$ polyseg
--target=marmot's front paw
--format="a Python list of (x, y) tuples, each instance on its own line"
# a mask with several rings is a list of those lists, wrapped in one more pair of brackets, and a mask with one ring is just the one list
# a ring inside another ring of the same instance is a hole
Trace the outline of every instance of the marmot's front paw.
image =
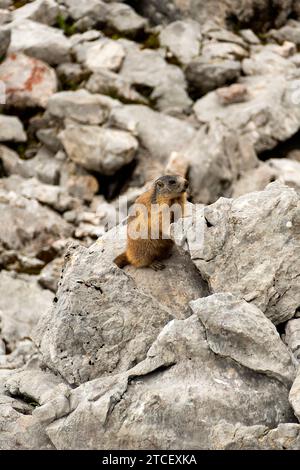
[(165, 269), (165, 265), (162, 263), (158, 261), (153, 261), (155, 262), (152, 262), (150, 266), (153, 270), (158, 271)]

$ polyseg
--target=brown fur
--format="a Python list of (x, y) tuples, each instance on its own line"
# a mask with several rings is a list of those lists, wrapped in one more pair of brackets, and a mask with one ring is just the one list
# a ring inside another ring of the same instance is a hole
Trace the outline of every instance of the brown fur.
[[(156, 203), (160, 209), (163, 204), (167, 204), (169, 207), (176, 203), (180, 205), (183, 213), (186, 201), (185, 180), (181, 177), (177, 176), (173, 176), (169, 178), (175, 178), (178, 183), (178, 188), (174, 191), (168, 187), (168, 182), (165, 183), (165, 189), (160, 193), (156, 186), (156, 181), (150, 190), (144, 193), (136, 200), (136, 204), (143, 204), (147, 209), (147, 216), (146, 220), (143, 213), (139, 213), (135, 216), (130, 218), (128, 225), (128, 229), (132, 223), (138, 224), (142, 227), (148, 226), (148, 239), (141, 238), (133, 239), (128, 235), (126, 251), (117, 257), (114, 261), (120, 268), (130, 264), (138, 268), (154, 265), (157, 260), (161, 260), (169, 256), (170, 251), (173, 245), (173, 241), (169, 239), (162, 239), (162, 224), (161, 220), (162, 216), (161, 211), (157, 212), (151, 209), (151, 204)], [(159, 231), (159, 238), (155, 239), (151, 238), (151, 223), (153, 223), (155, 217), (159, 217), (158, 223)], [(162, 269), (164, 265), (160, 265), (158, 269)], [(167, 178), (162, 176), (163, 181)], [(156, 267), (160, 264), (157, 262)]]

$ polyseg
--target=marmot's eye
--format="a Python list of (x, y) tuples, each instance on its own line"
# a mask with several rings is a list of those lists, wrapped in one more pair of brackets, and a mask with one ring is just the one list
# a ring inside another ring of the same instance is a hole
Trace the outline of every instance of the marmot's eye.
[(176, 180), (175, 179), (171, 179), (170, 181), (169, 179), (169, 183), (172, 185), (175, 185), (176, 184)]

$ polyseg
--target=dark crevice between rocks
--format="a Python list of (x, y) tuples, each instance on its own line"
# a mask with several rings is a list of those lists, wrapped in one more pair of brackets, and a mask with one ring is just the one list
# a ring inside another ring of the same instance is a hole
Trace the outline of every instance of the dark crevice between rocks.
[(152, 36), (156, 36), (152, 33), (147, 32), (143, 29), (135, 31), (127, 31), (121, 32), (116, 29), (107, 23), (101, 26), (101, 31), (105, 36), (110, 38), (114, 40), (123, 39), (129, 39), (139, 43), (143, 46), (149, 42), (149, 44), (153, 44), (153, 48), (158, 48), (160, 43), (154, 41), (154, 39), (152, 43)]
[[(246, 15), (244, 19), (240, 19), (236, 13), (232, 12), (228, 13), (225, 19), (227, 27), (233, 31), (237, 32), (241, 29), (250, 29), (256, 33), (256, 34), (265, 33), (269, 30), (274, 28), (278, 28), (284, 24), (279, 24), (278, 20), (282, 13), (282, 5), (277, 6), (273, 0), (268, 0), (268, 4), (266, 7), (262, 7), (259, 3), (253, 5), (253, 9), (252, 14), (247, 16)], [(293, 13), (291, 11), (290, 15)]]
[(300, 159), (300, 130), (293, 135), (293, 136), (286, 140), (277, 144), (274, 148), (260, 153), (257, 157), (262, 161), (266, 161), (272, 158), (286, 158), (291, 151), (298, 150), (299, 152), (299, 161)]
[(105, 175), (95, 172), (90, 172), (97, 180), (99, 184), (99, 190), (97, 194), (103, 195), (108, 202), (110, 202), (119, 196), (124, 191), (129, 187), (130, 181), (134, 171), (137, 165), (137, 160), (135, 159), (127, 165), (124, 166), (113, 175)]
[[(13, 351), (10, 346), (9, 347), (8, 341), (3, 338), (1, 338), (4, 344), (5, 348), (5, 355), (8, 355), (12, 353)], [(2, 331), (0, 328), (0, 337), (1, 335), (1, 331)]]
[[(28, 394), (22, 393), (19, 391), (15, 393), (7, 392), (7, 395), (13, 398), (29, 405), (32, 407), (32, 410), (37, 407), (40, 406), (40, 403), (36, 401), (36, 399)], [(29, 412), (24, 414), (30, 414), (30, 410), (27, 411)]]
[(8, 177), (9, 176), (5, 170), (3, 162), (3, 161), (0, 157), (0, 178)]
[[(191, 80), (187, 80), (187, 92), (192, 101), (195, 102), (209, 93), (216, 90), (218, 86), (212, 86), (211, 89), (205, 89), (205, 91), (195, 84), (193, 84)], [(229, 78), (225, 83), (219, 86), (220, 87), (225, 87), (237, 83), (240, 77), (237, 77), (230, 80)]]
[(146, 374), (141, 374), (137, 376), (135, 375), (129, 375), (128, 379), (128, 383), (130, 384), (135, 382), (136, 381), (140, 381), (142, 377), (142, 379), (150, 379), (155, 377), (163, 372), (165, 372), (170, 369), (175, 365), (176, 365), (176, 361), (165, 364), (164, 364), (149, 372), (144, 373)]
[(56, 22), (53, 26), (57, 28), (62, 30), (67, 37), (69, 37), (77, 33), (77, 29), (74, 20), (70, 17), (65, 18), (63, 15), (58, 15)]
[(285, 333), (285, 329), (287, 322), (285, 322), (275, 325), (276, 328), (278, 333), (280, 335), (281, 339), (282, 337)]
[[(178, 20), (182, 18), (182, 14), (179, 9), (175, 7), (165, 0), (158, 0), (150, 2), (147, 0), (127, 0), (126, 3), (132, 7), (137, 13), (144, 17), (149, 18), (152, 24), (155, 25), (162, 23), (169, 23)], [(155, 7), (154, 3), (158, 3)]]
[(41, 117), (43, 116), (44, 110), (38, 107), (21, 109), (12, 107), (8, 107), (4, 110), (6, 115), (11, 116), (18, 117), (23, 124), (24, 130), (27, 136), (27, 141), (22, 143), (16, 142), (6, 142), (5, 145), (19, 154), (20, 159), (28, 159), (33, 158), (36, 154), (41, 145), (40, 141), (36, 137), (35, 132), (36, 130), (32, 124), (31, 120), (34, 118)]

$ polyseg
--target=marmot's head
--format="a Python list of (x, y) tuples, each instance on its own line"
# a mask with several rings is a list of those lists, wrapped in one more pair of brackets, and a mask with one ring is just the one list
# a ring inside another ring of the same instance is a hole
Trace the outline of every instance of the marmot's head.
[(185, 193), (188, 187), (188, 183), (186, 179), (181, 176), (175, 175), (165, 175), (158, 178), (154, 183), (154, 187), (156, 195), (163, 195), (167, 197), (174, 198), (178, 197), (179, 194)]

